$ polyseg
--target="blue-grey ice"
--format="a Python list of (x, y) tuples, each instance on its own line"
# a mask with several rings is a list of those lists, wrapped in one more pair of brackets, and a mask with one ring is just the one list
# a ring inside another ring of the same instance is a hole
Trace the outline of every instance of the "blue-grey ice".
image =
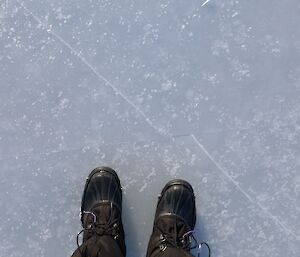
[(37, 257), (70, 256), (76, 247), (76, 237), (81, 228), (78, 214), (85, 178), (93, 168), (99, 165), (107, 165), (117, 170), (124, 190), (123, 215), (128, 253), (132, 257), (144, 257), (151, 232), (158, 192), (169, 179), (182, 178), (189, 180), (195, 188), (197, 208), (196, 237), (211, 244), (213, 257), (267, 257), (300, 257), (300, 0), (273, 1), (261, 0), (244, 1), (236, 0), (188, 0), (184, 1), (162, 0), (155, 1), (137, 0), (0, 0), (0, 257)]

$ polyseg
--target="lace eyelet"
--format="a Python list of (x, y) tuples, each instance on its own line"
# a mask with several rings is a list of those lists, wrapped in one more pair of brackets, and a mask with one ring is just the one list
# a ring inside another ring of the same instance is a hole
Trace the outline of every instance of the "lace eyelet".
[(164, 252), (162, 251), (165, 251), (167, 248), (167, 246), (162, 244), (159, 245), (160, 251)]

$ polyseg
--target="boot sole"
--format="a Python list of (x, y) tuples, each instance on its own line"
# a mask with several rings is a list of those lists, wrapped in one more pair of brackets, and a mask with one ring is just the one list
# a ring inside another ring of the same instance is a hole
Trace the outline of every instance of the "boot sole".
[(193, 195), (194, 195), (194, 191), (193, 188), (190, 183), (184, 180), (180, 179), (175, 179), (170, 181), (164, 186), (164, 188), (162, 190), (161, 195), (163, 195), (170, 187), (178, 185), (183, 186), (190, 190)]
[(99, 172), (104, 171), (109, 173), (114, 176), (118, 184), (120, 189), (122, 190), (122, 189), (121, 185), (120, 180), (116, 172), (116, 171), (109, 167), (105, 166), (100, 166), (92, 170), (87, 179), (87, 181), (85, 187), (86, 189), (87, 185), (92, 177), (94, 175)]
[(85, 198), (86, 191), (89, 183), (90, 183), (91, 178), (97, 173), (103, 172), (103, 171), (108, 173), (112, 175), (116, 180), (120, 190), (121, 190), (122, 193), (122, 189), (120, 181), (118, 176), (116, 172), (116, 171), (109, 167), (104, 166), (100, 166), (92, 170), (88, 177), (87, 177), (83, 193), (81, 203), (81, 212), (82, 210), (83, 202)]
[[(182, 186), (186, 188), (192, 193), (194, 199), (194, 203), (195, 205), (195, 196), (193, 188), (190, 183), (184, 180), (180, 179), (176, 179), (169, 181), (164, 187), (162, 190), (157, 203), (157, 207), (158, 207), (163, 196), (166, 191), (170, 188), (174, 186)], [(193, 220), (194, 225), (196, 221), (196, 208), (195, 210), (193, 218), (194, 222)], [(155, 223), (157, 219), (161, 217), (166, 216), (166, 214), (162, 214), (164, 215), (157, 216), (154, 221), (154, 223)], [(182, 217), (175, 215), (177, 214), (171, 214), (176, 216), (180, 219), (184, 219)], [(188, 222), (184, 220), (185, 223), (188, 224)], [(195, 207), (195, 209), (196, 207), (194, 204)]]

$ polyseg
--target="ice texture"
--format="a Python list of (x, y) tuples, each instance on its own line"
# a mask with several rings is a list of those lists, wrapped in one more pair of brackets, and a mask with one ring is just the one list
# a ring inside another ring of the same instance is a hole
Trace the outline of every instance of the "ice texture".
[(195, 1), (97, 0), (1, 0), (0, 5), (0, 169), (0, 257), (37, 257), (70, 256), (76, 248), (76, 237), (81, 228), (78, 214), (85, 178), (94, 167), (101, 165), (110, 166), (118, 171), (124, 191), (123, 214), (128, 256), (141, 257), (145, 255), (152, 228), (157, 196), (166, 182), (174, 177), (189, 180), (195, 189), (197, 208), (196, 237), (211, 244), (213, 257), (266, 257), (300, 257), (300, 15), (300, 0), (277, 1), (255, 0), (250, 1), (228, 0)]

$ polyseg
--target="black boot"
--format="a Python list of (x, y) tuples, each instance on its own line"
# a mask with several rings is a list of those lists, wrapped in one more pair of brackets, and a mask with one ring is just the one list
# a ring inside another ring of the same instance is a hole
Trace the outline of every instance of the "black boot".
[(93, 257), (100, 256), (104, 257), (109, 256), (124, 257), (126, 254), (125, 239), (121, 216), (122, 210), (122, 192), (119, 179), (116, 173), (113, 169), (106, 167), (98, 167), (91, 172), (87, 179), (82, 197), (81, 210), (81, 220), (83, 228), (83, 244), (74, 252), (73, 257)]
[(172, 180), (165, 185), (159, 197), (155, 217), (152, 235), (151, 234), (147, 252), (147, 257), (166, 256), (178, 257), (181, 256), (191, 256), (189, 252), (191, 247), (191, 236), (195, 226), (196, 218), (195, 198), (192, 186), (187, 182), (183, 180)]

